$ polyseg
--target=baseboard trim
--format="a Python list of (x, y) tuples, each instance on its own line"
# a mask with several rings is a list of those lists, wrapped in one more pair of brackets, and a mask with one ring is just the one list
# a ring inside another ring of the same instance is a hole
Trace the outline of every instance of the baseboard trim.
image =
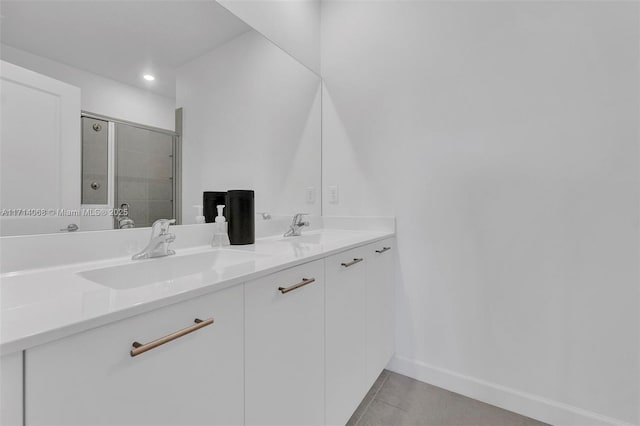
[(465, 375), (449, 370), (399, 356), (394, 356), (390, 362), (387, 368), (397, 373), (491, 404), (553, 425), (572, 426), (634, 426), (629, 423), (566, 404), (544, 398), (537, 395), (527, 393)]

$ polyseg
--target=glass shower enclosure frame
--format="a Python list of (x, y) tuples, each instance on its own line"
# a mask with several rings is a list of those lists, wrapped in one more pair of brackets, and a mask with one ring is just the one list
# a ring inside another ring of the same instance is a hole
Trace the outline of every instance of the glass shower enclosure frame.
[[(110, 180), (109, 203), (117, 213), (123, 203), (127, 203), (130, 208), (129, 214), (136, 228), (150, 226), (153, 221), (160, 218), (175, 219), (180, 222), (180, 210), (179, 201), (181, 167), (179, 163), (180, 145), (180, 138), (177, 132), (91, 113), (83, 112), (81, 116), (108, 122), (109, 134), (109, 161), (112, 163), (109, 168)], [(118, 229), (129, 222), (121, 220), (121, 216), (113, 215), (113, 229)]]

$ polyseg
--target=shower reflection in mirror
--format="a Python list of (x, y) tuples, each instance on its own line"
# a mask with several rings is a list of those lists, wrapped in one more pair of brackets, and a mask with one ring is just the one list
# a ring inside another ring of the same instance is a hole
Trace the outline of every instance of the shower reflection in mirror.
[(162, 218), (176, 218), (176, 177), (178, 166), (175, 160), (176, 156), (177, 134), (172, 131), (154, 128), (135, 123), (117, 120), (88, 113), (82, 113), (82, 206), (102, 209), (115, 213), (103, 215), (104, 228), (124, 229), (138, 227), (148, 227), (156, 220)]

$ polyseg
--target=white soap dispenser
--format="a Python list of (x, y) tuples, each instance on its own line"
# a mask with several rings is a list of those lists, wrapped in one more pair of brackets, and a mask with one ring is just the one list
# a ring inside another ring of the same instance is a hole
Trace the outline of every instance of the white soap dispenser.
[(212, 243), (212, 247), (219, 247), (226, 246), (230, 245), (230, 241), (228, 235), (228, 225), (224, 216), (223, 215), (223, 210), (226, 205), (217, 205), (218, 214), (215, 219), (214, 232)]
[(196, 209), (197, 214), (195, 218), (195, 223), (197, 224), (201, 224), (205, 223), (205, 217), (203, 214), (203, 206), (201, 205), (196, 205), (192, 206)]

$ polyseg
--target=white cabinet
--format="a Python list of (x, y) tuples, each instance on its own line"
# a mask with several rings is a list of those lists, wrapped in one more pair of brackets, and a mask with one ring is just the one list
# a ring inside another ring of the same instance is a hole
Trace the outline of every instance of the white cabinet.
[(17, 352), (11, 354), (3, 355), (0, 359), (0, 425), (5, 426), (23, 426), (23, 413), (22, 411), (23, 403), (22, 399), (23, 395), (23, 352)]
[[(224, 290), (81, 333), (27, 350), (25, 357), (25, 383), (26, 425), (234, 425), (243, 423), (243, 298), (242, 285)], [(207, 320), (212, 318), (214, 322), (136, 356), (131, 356), (132, 343), (136, 341), (145, 344), (197, 324), (194, 319)]]
[[(336, 425), (344, 425), (393, 354), (395, 239), (389, 238), (291, 268), (245, 283), (28, 349), (2, 357), (0, 386), (1, 420), (3, 425), (23, 425), (23, 405), (25, 425)], [(24, 372), (24, 406), (22, 401)]]
[(325, 262), (326, 272), (325, 320), (326, 328), (326, 376), (325, 380), (326, 392), (326, 425), (342, 425), (346, 423), (371, 386), (389, 361), (394, 351), (394, 260), (395, 239), (391, 238), (386, 240), (354, 249), (326, 258)]
[(323, 390), (324, 370), (323, 344), (324, 330), (324, 273), (322, 260), (289, 269), (245, 284), (245, 421), (247, 425), (319, 425), (324, 423), (324, 394)]
[(326, 272), (325, 325), (326, 329), (326, 376), (325, 381), (326, 391), (326, 424), (331, 425), (344, 425), (367, 392), (368, 388), (365, 363), (366, 353), (365, 321), (366, 317), (365, 282), (365, 273), (366, 251), (361, 247), (325, 258)]
[(394, 309), (395, 299), (394, 295), (395, 239), (391, 238), (365, 246), (366, 270), (366, 367), (367, 382), (370, 387), (390, 360), (394, 352)]

